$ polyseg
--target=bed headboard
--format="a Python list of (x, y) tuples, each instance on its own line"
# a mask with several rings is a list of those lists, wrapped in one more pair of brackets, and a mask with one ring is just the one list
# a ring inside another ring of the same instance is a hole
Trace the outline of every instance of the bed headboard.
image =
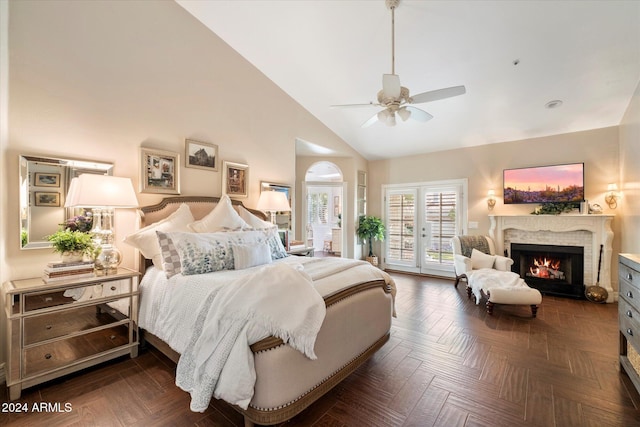
[[(166, 218), (174, 212), (184, 203), (188, 205), (194, 218), (197, 220), (201, 219), (209, 213), (216, 206), (221, 197), (199, 196), (174, 196), (162, 199), (159, 203), (152, 205), (139, 208), (138, 212), (140, 220), (140, 228), (142, 228)], [(243, 205), (240, 201), (231, 199), (232, 205), (237, 209), (238, 206), (242, 206), (256, 216), (264, 220), (268, 220), (267, 216), (261, 211), (249, 208)], [(151, 260), (147, 259), (140, 255), (140, 270), (143, 274), (147, 267), (151, 265)]]

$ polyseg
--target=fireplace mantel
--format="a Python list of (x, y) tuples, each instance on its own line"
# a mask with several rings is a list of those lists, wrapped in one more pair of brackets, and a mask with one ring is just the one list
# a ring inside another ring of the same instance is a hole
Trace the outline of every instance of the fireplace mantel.
[(496, 252), (500, 254), (504, 253), (505, 247), (505, 230), (511, 229), (535, 232), (563, 233), (579, 231), (585, 231), (590, 232), (592, 237), (591, 242), (590, 259), (585, 259), (585, 269), (590, 269), (584, 276), (593, 278), (594, 283), (585, 283), (586, 287), (594, 284), (597, 273), (600, 245), (603, 245), (602, 265), (600, 275), (600, 285), (608, 290), (609, 296), (608, 302), (613, 302), (615, 298), (611, 283), (611, 265), (613, 233), (611, 226), (614, 215), (598, 215), (564, 214), (560, 215), (489, 215), (491, 225), (489, 232), (490, 237), (494, 240), (496, 247)]

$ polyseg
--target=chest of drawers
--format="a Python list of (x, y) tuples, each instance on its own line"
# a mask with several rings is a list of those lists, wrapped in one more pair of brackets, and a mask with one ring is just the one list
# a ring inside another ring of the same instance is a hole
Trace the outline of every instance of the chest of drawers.
[(628, 254), (619, 254), (619, 311), (620, 345), (619, 352), (621, 370), (627, 373), (635, 387), (640, 393), (640, 255)]
[(46, 285), (41, 278), (10, 281), (3, 285), (3, 290), (7, 323), (7, 353), (6, 374), (10, 400), (18, 399), (23, 389), (125, 354), (136, 357), (138, 349), (137, 315), (138, 311), (138, 273), (121, 267), (116, 273), (106, 276), (65, 280)]

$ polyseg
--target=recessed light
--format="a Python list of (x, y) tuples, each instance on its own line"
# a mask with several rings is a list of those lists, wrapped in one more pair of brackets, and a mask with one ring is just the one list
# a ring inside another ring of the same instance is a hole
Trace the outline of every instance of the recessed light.
[(557, 108), (561, 106), (563, 103), (563, 101), (559, 100), (552, 100), (545, 104), (545, 107), (549, 109)]

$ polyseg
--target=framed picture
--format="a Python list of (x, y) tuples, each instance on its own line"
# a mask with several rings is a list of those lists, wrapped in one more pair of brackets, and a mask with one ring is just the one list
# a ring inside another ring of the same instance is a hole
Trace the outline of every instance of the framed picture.
[(35, 192), (35, 206), (52, 207), (60, 207), (60, 193), (56, 192)]
[(147, 193), (180, 194), (180, 184), (179, 175), (180, 155), (177, 153), (169, 152), (147, 148), (141, 148), (141, 180), (140, 191)]
[[(260, 191), (278, 191), (284, 193), (289, 203), (289, 206), (293, 208), (294, 207), (293, 200), (293, 194), (291, 186), (285, 184), (281, 184), (269, 182), (261, 181)], [(293, 224), (292, 219), (292, 211), (285, 212), (276, 212), (276, 223), (279, 229), (292, 229)]]
[(60, 187), (60, 174), (56, 173), (36, 172), (34, 176), (34, 186), (43, 187)]
[(218, 171), (218, 146), (213, 144), (187, 139), (185, 141), (185, 166), (187, 167), (207, 170), (212, 171)]
[(226, 194), (230, 197), (248, 197), (249, 169), (249, 165), (224, 161), (223, 164), (223, 184), (222, 195)]

